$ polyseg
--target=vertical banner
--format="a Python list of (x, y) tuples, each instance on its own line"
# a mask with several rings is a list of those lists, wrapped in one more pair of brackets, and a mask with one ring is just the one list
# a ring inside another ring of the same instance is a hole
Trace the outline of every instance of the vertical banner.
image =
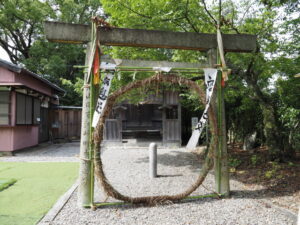
[[(106, 75), (102, 83), (101, 87), (97, 101), (94, 114), (93, 116), (92, 127), (94, 127), (95, 128), (99, 120), (102, 113), (108, 97), (111, 84), (111, 82), (114, 76), (115, 70), (109, 70)], [(111, 64), (109, 68), (112, 69), (113, 65), (112, 67)], [(115, 68), (115, 65), (114, 66)]]
[(205, 76), (206, 92), (206, 104), (205, 109), (202, 116), (197, 124), (194, 128), (192, 135), (186, 147), (186, 149), (190, 150), (195, 148), (196, 147), (200, 136), (207, 121), (208, 117), (208, 111), (210, 104), (211, 99), (216, 81), (217, 75), (217, 69), (207, 68), (209, 69), (204, 69)]

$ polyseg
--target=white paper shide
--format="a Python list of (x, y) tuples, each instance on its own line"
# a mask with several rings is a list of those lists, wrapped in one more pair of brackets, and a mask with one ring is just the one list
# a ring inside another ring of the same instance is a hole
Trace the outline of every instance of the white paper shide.
[(96, 127), (97, 124), (103, 111), (105, 105), (108, 97), (112, 79), (113, 79), (115, 71), (108, 71), (108, 72), (102, 82), (101, 88), (99, 94), (94, 114), (93, 116), (92, 127)]
[(197, 124), (194, 128), (192, 135), (186, 147), (189, 150), (194, 149), (197, 145), (199, 138), (204, 128), (208, 118), (208, 111), (211, 99), (216, 81), (217, 75), (217, 69), (207, 68), (209, 69), (204, 69), (205, 76), (206, 92), (206, 104), (205, 109), (202, 116)]

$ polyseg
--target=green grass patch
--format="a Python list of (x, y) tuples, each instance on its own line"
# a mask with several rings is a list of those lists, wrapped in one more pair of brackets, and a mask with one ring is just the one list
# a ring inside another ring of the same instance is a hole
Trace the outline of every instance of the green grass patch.
[(0, 177), (0, 191), (4, 190), (5, 189), (14, 184), (17, 180), (15, 179), (1, 179)]
[(78, 173), (78, 163), (62, 162), (27, 162), (0, 162), (0, 175), (1, 179), (9, 179), (13, 178), (18, 181), (13, 186), (0, 192), (0, 224), (11, 225), (32, 225), (37, 223), (48, 211), (52, 207), (59, 197), (67, 191), (76, 180)]

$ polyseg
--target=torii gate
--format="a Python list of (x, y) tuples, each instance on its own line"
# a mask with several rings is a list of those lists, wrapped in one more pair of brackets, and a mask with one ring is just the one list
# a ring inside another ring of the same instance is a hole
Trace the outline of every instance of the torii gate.
[[(185, 32), (176, 32), (151, 30), (116, 28), (112, 28), (108, 29), (99, 27), (97, 31), (99, 33), (100, 45), (115, 46), (142, 47), (153, 48), (163, 48), (204, 51), (208, 53), (208, 62), (210, 67), (216, 67), (217, 63), (217, 36), (214, 34), (209, 34)], [(89, 104), (90, 106), (90, 90), (84, 87), (83, 100), (82, 125), (81, 132), (80, 157), (83, 159), (80, 163), (80, 181), (79, 185), (78, 202), (79, 206), (83, 206), (87, 207), (91, 206), (92, 199), (91, 198), (93, 190), (90, 185), (91, 181), (91, 174), (86, 175), (87, 171), (91, 171), (91, 163), (85, 159), (89, 158), (89, 135), (90, 119)], [(45, 24), (45, 29), (46, 37), (49, 41), (73, 44), (89, 44), (91, 30), (90, 26), (86, 25), (55, 22), (47, 22)], [(236, 52), (245, 53), (254, 51), (256, 48), (256, 36), (245, 34), (222, 34), (224, 52)], [(216, 189), (216, 193), (228, 196), (230, 191), (229, 182), (229, 177), (227, 163), (227, 144), (223, 144), (219, 149), (222, 153), (222, 159), (214, 157)], [(227, 143), (226, 136), (225, 117), (225, 113), (221, 113), (215, 116), (221, 117), (221, 120), (218, 120), (220, 129), (217, 139), (219, 143)], [(220, 78), (217, 90), (219, 112), (225, 110), (223, 94), (223, 88), (221, 88)], [(89, 47), (86, 56), (86, 65), (89, 60)], [(221, 169), (215, 169), (218, 165)]]

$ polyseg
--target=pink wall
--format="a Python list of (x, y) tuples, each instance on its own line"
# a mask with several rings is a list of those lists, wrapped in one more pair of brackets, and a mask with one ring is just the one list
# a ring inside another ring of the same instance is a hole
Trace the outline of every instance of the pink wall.
[(34, 126), (28, 125), (30, 126), (23, 125), (25, 126), (18, 126), (14, 127), (13, 146), (13, 150), (15, 150), (33, 146), (38, 144), (38, 126)]
[(28, 147), (33, 146), (38, 144), (38, 126), (28, 125), (21, 125), (15, 126), (16, 114), (16, 95), (15, 91), (11, 91), (11, 103), (10, 114), (11, 112), (10, 121), (10, 126), (0, 126), (0, 151), (12, 151)]
[(0, 127), (0, 151), (12, 151), (25, 148), (28, 147), (34, 146), (38, 144), (38, 126), (28, 126), (24, 125), (26, 126), (6, 127)]
[(0, 82), (9, 83), (15, 82), (15, 74), (12, 72), (4, 68), (0, 67)]
[(16, 93), (15, 91), (11, 91), (11, 103), (10, 114), (11, 112), (10, 121), (10, 125), (8, 126), (0, 126), (0, 151), (12, 151), (24, 148), (33, 146), (38, 144), (38, 137), (39, 133), (38, 130), (38, 126), (28, 125), (19, 125), (17, 126), (15, 125), (16, 121)]
[(0, 127), (0, 151), (13, 151), (13, 128), (11, 127)]
[(39, 92), (47, 95), (50, 96), (52, 95), (52, 91), (50, 87), (47, 86), (42, 82), (34, 78), (29, 76), (29, 75), (20, 74), (16, 74), (15, 77), (15, 82), (17, 83), (21, 83), (30, 88)]

